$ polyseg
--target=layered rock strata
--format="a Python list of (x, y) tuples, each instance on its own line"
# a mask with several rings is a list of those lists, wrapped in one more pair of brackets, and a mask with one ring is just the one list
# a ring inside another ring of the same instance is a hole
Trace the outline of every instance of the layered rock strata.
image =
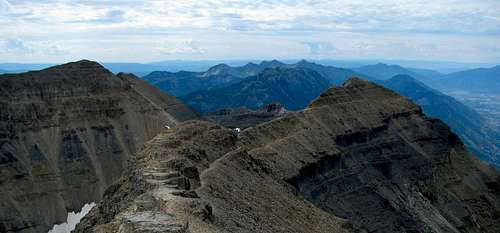
[(152, 138), (168, 125), (172, 127), (185, 120), (197, 118), (196, 114), (177, 100), (160, 92), (132, 75), (123, 74), (115, 75), (97, 63), (85, 60), (42, 70), (13, 75), (0, 75), (0, 232), (46, 232), (55, 223), (63, 222), (68, 212), (78, 210), (85, 204), (100, 200), (105, 189), (120, 178), (126, 167), (128, 161), (145, 142)]
[(381, 86), (354, 78), (349, 80), (341, 87), (329, 89), (302, 111), (288, 113), (284, 116), (242, 131), (238, 134), (231, 130), (213, 123), (198, 121), (189, 121), (163, 132), (146, 144), (124, 177), (107, 191), (105, 197), (77, 227), (78, 232), (309, 232), (500, 232), (500, 179), (498, 171), (479, 162), (465, 149), (463, 143), (440, 121), (426, 117), (419, 106)]

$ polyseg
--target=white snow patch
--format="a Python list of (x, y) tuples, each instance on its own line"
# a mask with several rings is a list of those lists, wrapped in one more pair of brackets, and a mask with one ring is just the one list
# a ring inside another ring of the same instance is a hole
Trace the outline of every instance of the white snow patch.
[(73, 230), (74, 230), (76, 226), (85, 215), (89, 213), (92, 208), (97, 204), (93, 203), (89, 203), (91, 204), (86, 204), (82, 207), (81, 211), (77, 213), (73, 212), (69, 212), (68, 215), (67, 220), (65, 223), (59, 224), (54, 225), (53, 228), (47, 233), (69, 233)]

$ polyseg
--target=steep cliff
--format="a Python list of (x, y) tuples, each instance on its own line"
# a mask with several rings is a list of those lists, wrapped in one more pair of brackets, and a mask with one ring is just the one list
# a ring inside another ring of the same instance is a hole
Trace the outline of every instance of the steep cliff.
[(426, 118), (419, 106), (381, 86), (354, 78), (349, 80), (341, 87), (329, 89), (302, 111), (288, 113), (284, 116), (237, 133), (214, 123), (195, 121), (189, 121), (164, 131), (146, 144), (122, 179), (106, 191), (105, 197), (77, 227), (78, 232), (261, 232), (500, 232), (500, 177), (497, 171), (479, 162), (467, 152), (458, 137), (442, 121)]
[(223, 126), (234, 129), (237, 128), (243, 129), (254, 126), (258, 124), (266, 122), (284, 115), (287, 111), (281, 104), (277, 103), (271, 103), (260, 108), (256, 110), (251, 110), (245, 107), (235, 108), (227, 108), (218, 110), (214, 112), (209, 113), (204, 116), (207, 120), (215, 122)]
[(105, 189), (120, 178), (128, 160), (140, 147), (168, 125), (173, 126), (184, 120), (196, 118), (196, 114), (173, 97), (167, 96), (132, 75), (123, 74), (115, 75), (94, 62), (84, 60), (38, 71), (12, 75), (0, 75), (0, 232), (46, 232), (55, 223), (64, 221), (68, 211), (80, 209), (84, 204), (100, 200)]

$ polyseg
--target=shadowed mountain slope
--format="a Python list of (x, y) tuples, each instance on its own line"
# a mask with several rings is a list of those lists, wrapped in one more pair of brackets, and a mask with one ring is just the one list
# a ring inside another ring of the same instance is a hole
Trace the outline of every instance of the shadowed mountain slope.
[(313, 70), (293, 68), (269, 68), (255, 76), (249, 77), (238, 83), (222, 88), (197, 92), (181, 97), (184, 102), (198, 111), (202, 113), (211, 112), (221, 108), (227, 108), (243, 106), (252, 109), (256, 109), (268, 104), (275, 102), (281, 103), (286, 109), (295, 110), (303, 108), (313, 99), (330, 86), (329, 82), (322, 76)]
[(132, 75), (123, 74), (115, 75), (94, 62), (84, 60), (42, 70), (12, 75), (0, 75), (0, 232), (47, 232), (53, 224), (65, 221), (67, 212), (80, 209), (84, 204), (100, 200), (105, 190), (121, 176), (126, 166), (126, 161), (134, 155), (144, 142), (150, 140), (167, 125), (173, 126), (184, 120), (198, 118), (195, 113), (176, 99), (163, 93)]

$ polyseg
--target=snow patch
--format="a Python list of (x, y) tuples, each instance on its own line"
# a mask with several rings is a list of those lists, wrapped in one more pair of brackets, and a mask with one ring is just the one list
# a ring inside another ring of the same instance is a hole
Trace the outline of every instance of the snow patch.
[(69, 233), (73, 230), (74, 230), (76, 226), (84, 216), (88, 214), (92, 208), (97, 204), (94, 203), (89, 203), (91, 204), (86, 204), (82, 207), (81, 211), (77, 213), (73, 212), (69, 212), (68, 214), (67, 221), (64, 223), (54, 225), (53, 228), (47, 233)]

